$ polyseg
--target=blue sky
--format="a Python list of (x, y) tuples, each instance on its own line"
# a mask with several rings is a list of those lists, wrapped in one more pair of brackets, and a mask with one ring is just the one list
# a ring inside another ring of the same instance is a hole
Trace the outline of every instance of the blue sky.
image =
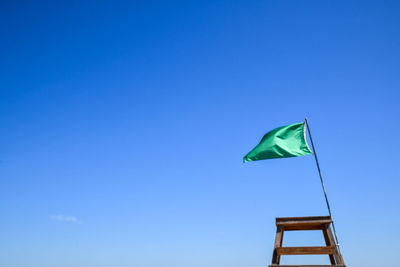
[[(278, 216), (327, 215), (316, 167), (312, 156), (264, 161), (242, 164), (242, 157), (257, 144), (263, 134), (276, 127), (309, 119), (346, 264), (353, 267), (398, 266), (399, 213), (400, 197), (398, 192), (400, 168), (398, 163), (400, 79), (398, 73), (400, 65), (400, 4), (395, 1), (141, 1), (85, 2), (81, 1), (15, 2), (1, 3), (0, 82), (0, 266), (43, 267), (52, 266), (221, 267), (265, 266), (270, 263), (275, 231), (274, 219)], [(285, 245), (320, 245), (323, 236), (316, 233), (289, 233)], [(281, 263), (328, 262), (326, 257), (284, 257)]]

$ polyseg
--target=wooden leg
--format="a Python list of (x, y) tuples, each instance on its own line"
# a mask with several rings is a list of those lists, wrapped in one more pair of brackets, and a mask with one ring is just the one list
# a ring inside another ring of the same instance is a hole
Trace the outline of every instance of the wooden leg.
[(343, 258), (342, 257), (338, 252), (337, 245), (334, 239), (332, 231), (330, 225), (328, 225), (326, 229), (326, 234), (327, 232), (328, 239), (330, 243), (335, 245), (336, 249), (335, 250), (335, 254), (333, 255), (336, 261), (337, 266), (338, 265), (340, 265), (344, 264)]
[(282, 247), (283, 236), (284, 230), (282, 226), (277, 226), (276, 239), (275, 239), (273, 255), (272, 260), (272, 264), (279, 265), (280, 261), (280, 255), (278, 255), (277, 250), (277, 248)]
[[(335, 244), (332, 244), (331, 240), (329, 238), (328, 233), (326, 228), (323, 228), (322, 230), (324, 237), (326, 245), (327, 246), (332, 246)], [(329, 258), (332, 265), (336, 265), (336, 263), (334, 255), (329, 255)]]

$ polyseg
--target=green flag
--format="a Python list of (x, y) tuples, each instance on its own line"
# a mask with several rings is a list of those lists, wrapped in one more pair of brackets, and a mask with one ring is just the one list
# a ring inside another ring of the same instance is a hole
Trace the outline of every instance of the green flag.
[(306, 142), (305, 123), (301, 122), (277, 128), (265, 134), (259, 144), (253, 149), (243, 158), (243, 162), (277, 158), (294, 157), (312, 154), (312, 153)]

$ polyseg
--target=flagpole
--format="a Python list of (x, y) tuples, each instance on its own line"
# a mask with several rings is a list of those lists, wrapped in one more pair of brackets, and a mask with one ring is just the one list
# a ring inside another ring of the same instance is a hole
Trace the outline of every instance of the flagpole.
[(339, 253), (341, 255), (338, 238), (337, 236), (335, 227), (331, 211), (330, 206), (327, 195), (323, 179), (320, 168), (318, 160), (316, 151), (314, 145), (313, 140), (311, 134), (310, 128), (306, 117), (305, 120), (305, 121), (310, 138), (313, 150), (313, 152), (318, 170), (320, 179), (324, 194), (326, 202), (327, 207), (329, 212), (329, 214), (332, 220), (332, 224), (333, 230), (335, 237)]

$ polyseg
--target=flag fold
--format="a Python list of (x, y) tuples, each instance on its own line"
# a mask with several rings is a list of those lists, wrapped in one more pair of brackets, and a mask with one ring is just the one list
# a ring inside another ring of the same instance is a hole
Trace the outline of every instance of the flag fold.
[(296, 123), (289, 125), (280, 127), (273, 130), (264, 135), (259, 144), (254, 148), (243, 158), (243, 162), (277, 158), (281, 158), (302, 156), (312, 154), (312, 153), (306, 141), (305, 124), (306, 123), (302, 122), (300, 123)]

